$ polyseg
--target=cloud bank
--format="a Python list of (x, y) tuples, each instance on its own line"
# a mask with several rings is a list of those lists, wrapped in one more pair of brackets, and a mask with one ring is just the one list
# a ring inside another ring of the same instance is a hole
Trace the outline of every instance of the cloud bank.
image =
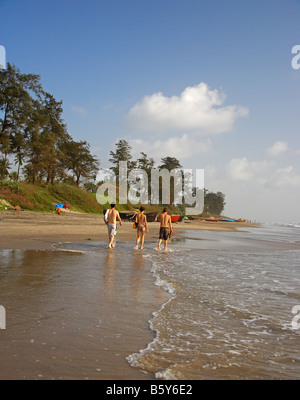
[(283, 141), (277, 141), (274, 145), (267, 149), (267, 154), (271, 156), (276, 156), (280, 154), (285, 153), (288, 149), (288, 143), (287, 143)]
[(159, 140), (149, 141), (140, 139), (136, 139), (129, 141), (133, 148), (134, 155), (138, 155), (142, 151), (147, 153), (147, 149), (151, 149), (151, 153), (150, 156), (157, 160), (163, 157), (168, 156), (178, 158), (179, 160), (183, 160), (188, 159), (196, 154), (207, 153), (211, 151), (211, 142), (209, 138), (205, 141), (201, 142), (190, 136), (184, 133), (181, 137), (172, 137), (165, 140)]
[(227, 169), (228, 175), (231, 179), (241, 181), (249, 181), (255, 179), (260, 182), (266, 182), (268, 175), (274, 166), (274, 164), (264, 160), (260, 161), (250, 161), (245, 157), (240, 158), (235, 158), (231, 160), (228, 164)]
[(207, 135), (223, 133), (232, 129), (237, 118), (248, 116), (248, 108), (235, 105), (223, 106), (226, 96), (218, 91), (210, 89), (207, 84), (202, 82), (196, 86), (185, 88), (179, 96), (165, 97), (161, 91), (150, 96), (145, 96), (141, 101), (131, 108), (126, 118), (127, 125), (135, 131), (144, 132), (160, 133), (172, 130), (177, 131), (194, 132), (200, 135)]
[(279, 168), (275, 163), (264, 160), (260, 161), (250, 161), (245, 157), (241, 158), (234, 158), (228, 163), (227, 168), (228, 177), (235, 181), (255, 182), (258, 184), (278, 188), (289, 187), (300, 188), (300, 175), (298, 175), (293, 166), (290, 165), (285, 167)]

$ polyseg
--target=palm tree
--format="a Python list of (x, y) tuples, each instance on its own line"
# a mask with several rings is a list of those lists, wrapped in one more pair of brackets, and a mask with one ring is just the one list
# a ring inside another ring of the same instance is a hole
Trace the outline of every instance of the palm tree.
[(6, 179), (9, 174), (10, 163), (9, 162), (7, 159), (0, 159), (0, 180)]

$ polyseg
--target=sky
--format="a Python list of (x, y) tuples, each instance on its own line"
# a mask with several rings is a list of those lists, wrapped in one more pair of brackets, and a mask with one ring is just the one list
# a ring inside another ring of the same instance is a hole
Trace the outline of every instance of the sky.
[(63, 101), (63, 117), (70, 135), (76, 140), (86, 140), (90, 145), (91, 152), (99, 158), (102, 168), (109, 168), (109, 153), (120, 139), (128, 140), (135, 160), (143, 151), (160, 165), (162, 156), (176, 157), (185, 169), (204, 169), (205, 189), (224, 192), (226, 204), (224, 214), (230, 217), (262, 222), (300, 222), (300, 4), (299, 0), (53, 0), (0, 0), (0, 44), (6, 49), (6, 61), (17, 66), (24, 73), (40, 74), (43, 87), (57, 99)]

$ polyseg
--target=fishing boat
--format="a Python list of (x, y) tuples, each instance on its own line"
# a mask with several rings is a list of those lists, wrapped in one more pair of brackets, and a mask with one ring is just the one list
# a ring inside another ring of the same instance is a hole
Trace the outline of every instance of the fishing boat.
[(234, 219), (220, 218), (219, 221), (222, 222), (234, 222), (235, 220)]
[(125, 221), (134, 219), (134, 218), (136, 214), (136, 212), (134, 211), (120, 211), (119, 214), (122, 220)]
[(234, 222), (246, 222), (246, 220), (244, 219), (236, 219), (238, 220), (234, 220)]
[(171, 222), (174, 223), (179, 222), (180, 217), (182, 217), (180, 214), (178, 215), (171, 215)]
[(215, 222), (219, 221), (220, 217), (215, 218), (211, 217), (207, 218), (200, 217), (196, 217), (188, 216), (189, 221), (190, 220), (205, 221), (211, 221)]
[(157, 216), (157, 212), (145, 212), (145, 214), (147, 218), (147, 222), (153, 222), (155, 221)]

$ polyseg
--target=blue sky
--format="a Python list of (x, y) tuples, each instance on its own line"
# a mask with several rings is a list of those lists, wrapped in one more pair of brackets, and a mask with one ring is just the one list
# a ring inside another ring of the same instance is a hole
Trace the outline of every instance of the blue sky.
[(225, 213), (230, 216), (262, 221), (289, 221), (300, 222), (299, 200), (300, 194), (300, 71), (292, 68), (292, 47), (300, 44), (300, 0), (234, 0), (230, 1), (178, 0), (21, 0), (0, 0), (0, 44), (6, 48), (6, 61), (16, 65), (23, 72), (40, 74), (43, 87), (59, 100), (63, 100), (64, 118), (71, 136), (76, 140), (87, 140), (91, 146), (92, 153), (99, 157), (102, 167), (108, 167), (109, 151), (115, 149), (114, 143), (122, 138), (130, 141), (135, 157), (142, 150), (159, 162), (161, 157), (169, 155), (177, 157), (185, 168), (205, 168), (205, 185), (208, 189), (225, 193), (227, 202)]

